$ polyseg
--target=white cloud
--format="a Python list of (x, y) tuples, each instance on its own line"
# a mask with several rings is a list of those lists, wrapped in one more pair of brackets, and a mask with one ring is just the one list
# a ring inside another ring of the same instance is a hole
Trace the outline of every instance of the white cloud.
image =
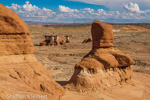
[(52, 10), (48, 9), (45, 8), (45, 6), (42, 10), (42, 11), (47, 12), (52, 12)]
[(41, 22), (66, 23), (83, 22), (91, 22), (94, 20), (98, 20), (106, 22), (140, 22), (141, 20), (147, 22), (149, 21), (150, 23), (150, 9), (142, 11), (140, 9), (139, 5), (135, 3), (123, 4), (125, 5), (121, 7), (125, 9), (129, 12), (123, 11), (117, 11), (119, 10), (111, 11), (106, 11), (103, 9), (101, 9), (95, 10), (91, 8), (77, 9), (72, 9), (68, 7), (61, 5), (58, 6), (59, 11), (58, 12), (54, 12), (50, 9), (44, 8), (46, 7), (40, 8), (35, 5), (33, 5), (28, 2), (27, 2), (23, 5), (13, 4), (9, 7), (8, 8), (12, 9), (14, 11), (21, 17), (26, 21)]
[(123, 7), (124, 9), (132, 13), (144, 13), (144, 11), (140, 11), (139, 5), (136, 3), (134, 3), (130, 2), (129, 4), (125, 4)]
[(102, 15), (107, 15), (106, 11), (102, 9), (98, 9), (97, 12), (97, 14)]
[(89, 8), (85, 8), (81, 10), (85, 11), (91, 13), (91, 14), (94, 13), (94, 9)]
[(78, 10), (76, 9), (71, 9), (68, 7), (64, 7), (66, 6), (59, 5), (59, 9), (58, 7), (59, 11), (64, 12), (78, 12)]
[(101, 5), (105, 6), (111, 10), (115, 11), (113, 10), (119, 10), (119, 11), (123, 10), (122, 6), (125, 4), (129, 3), (130, 2), (134, 2), (135, 4), (135, 2), (139, 4), (139, 6), (143, 7), (145, 9), (143, 10), (150, 9), (150, 5), (148, 4), (150, 4), (150, 0), (67, 0), (65, 1), (70, 1), (81, 2), (90, 4)]
[(29, 3), (29, 1), (25, 1), (27, 2), (25, 4), (21, 6), (22, 5), (13, 4), (9, 7), (8, 5), (7, 7), (14, 11), (18, 14), (23, 18), (29, 17), (32, 18), (39, 17), (37, 18), (42, 17), (49, 17), (53, 15), (54, 14), (56, 13), (51, 11), (53, 10), (47, 9), (44, 7), (41, 9), (38, 7)]
[(22, 6), (22, 10), (27, 11), (36, 11), (40, 9), (36, 6), (28, 3), (30, 2), (28, 1), (26, 1), (26, 4)]
[(11, 7), (6, 6), (12, 10), (16, 11), (21, 8), (21, 6), (13, 3), (12, 2)]

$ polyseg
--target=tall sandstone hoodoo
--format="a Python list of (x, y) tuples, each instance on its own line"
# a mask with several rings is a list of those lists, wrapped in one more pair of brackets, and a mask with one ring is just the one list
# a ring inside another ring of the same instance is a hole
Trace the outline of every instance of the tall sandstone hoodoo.
[(35, 57), (33, 53), (34, 52), (34, 48), (31, 39), (29, 30), (25, 22), (15, 13), (1, 4), (0, 5), (0, 100), (5, 100), (9, 99), (21, 100), (19, 99), (25, 100), (32, 99), (36, 100), (40, 99), (44, 100), (45, 99), (50, 100), (55, 100), (59, 98), (64, 93), (64, 89), (58, 84), (54, 82), (50, 76), (47, 71), (42, 65)]
[(132, 74), (132, 71), (130, 65), (134, 64), (134, 62), (130, 57), (123, 53), (119, 50), (117, 48), (113, 48), (113, 30), (111, 25), (102, 23), (98, 21), (94, 21), (92, 24), (92, 30), (91, 28), (93, 48), (92, 49), (81, 61), (75, 65), (74, 72), (73, 76), (71, 78), (66, 86), (67, 87), (74, 87), (78, 89), (103, 88), (107, 88), (112, 86), (117, 85), (124, 83), (130, 83)]

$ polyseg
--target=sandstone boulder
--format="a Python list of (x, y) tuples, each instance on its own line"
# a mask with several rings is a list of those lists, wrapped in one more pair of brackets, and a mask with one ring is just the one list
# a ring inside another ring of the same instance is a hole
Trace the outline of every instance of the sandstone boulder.
[(63, 39), (61, 42), (60, 40), (60, 45), (65, 45), (66, 44)]
[(65, 44), (66, 43), (70, 43), (70, 40), (66, 40)]
[(55, 42), (55, 45), (60, 46), (60, 41), (58, 40), (53, 41)]
[(78, 89), (87, 89), (92, 88), (90, 89), (97, 88), (106, 88), (119, 84), (119, 85), (123, 83), (130, 83), (132, 74), (132, 71), (130, 65), (134, 64), (134, 61), (127, 55), (123, 53), (119, 50), (117, 48), (113, 48), (113, 37), (112, 26), (108, 24), (106, 24), (96, 21), (94, 21), (92, 25), (91, 34), (92, 32), (93, 47), (91, 51), (84, 57), (83, 58), (80, 62), (75, 65), (74, 72), (73, 76), (71, 78), (66, 86), (67, 87), (71, 88), (74, 87)]
[(66, 42), (64, 43), (70, 43), (70, 39), (69, 36), (65, 36), (66, 38)]
[(42, 42), (41, 41), (40, 46), (46, 46), (46, 42)]
[[(33, 53), (34, 49), (33, 45), (31, 41), (30, 33), (26, 24), (18, 15), (9, 9), (0, 4), (0, 100), (5, 100), (9, 99), (20, 100), (20, 99), (25, 100), (29, 100), (32, 98), (27, 97), (28, 93), (30, 95), (36, 96), (32, 99), (37, 100), (43, 98), (41, 99), (43, 100), (48, 99), (55, 100), (59, 98), (64, 92), (64, 90), (60, 85), (53, 81), (46, 69), (42, 66), (42, 65), (35, 57)], [(17, 94), (25, 97), (22, 98), (18, 97)], [(40, 98), (40, 96), (44, 96), (42, 97)]]

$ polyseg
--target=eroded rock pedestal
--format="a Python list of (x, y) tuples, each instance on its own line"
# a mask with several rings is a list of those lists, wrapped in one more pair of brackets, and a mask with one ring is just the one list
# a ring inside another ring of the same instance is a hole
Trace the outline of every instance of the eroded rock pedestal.
[[(38, 60), (37, 62), (37, 60), (33, 54), (34, 50), (34, 49), (33, 45), (31, 41), (30, 33), (26, 24), (18, 15), (9, 9), (0, 4), (0, 100), (14, 99), (15, 100), (27, 100), (32, 98), (26, 96), (28, 95), (31, 95), (36, 96), (31, 99), (33, 100), (37, 100), (39, 99), (43, 100), (45, 99), (50, 100), (48, 99), (54, 100), (58, 99), (64, 92), (64, 89), (58, 84), (54, 82), (46, 70)], [(17, 94), (21, 96), (25, 96), (25, 97), (20, 98), (19, 96), (16, 96)], [(39, 97), (42, 96), (44, 97)]]
[(112, 27), (111, 25), (102, 23), (98, 21), (94, 21), (92, 24), (92, 30), (91, 28), (92, 35), (92, 39), (93, 47), (91, 51), (78, 63), (75, 66), (74, 73), (73, 75), (66, 86), (67, 87), (74, 87), (78, 89), (98, 88), (106, 88), (119, 84), (126, 83), (130, 83), (132, 74), (132, 71), (130, 65), (134, 64), (134, 62), (130, 57), (123, 53), (119, 50), (117, 48), (113, 48), (113, 32)]
[(59, 39), (57, 35), (45, 35), (45, 40), (39, 44), (41, 45), (39, 46), (54, 46), (58, 45), (56, 46), (65, 45), (66, 43), (70, 43), (69, 36), (64, 36), (66, 37), (66, 41), (64, 43), (64, 40), (59, 41)]

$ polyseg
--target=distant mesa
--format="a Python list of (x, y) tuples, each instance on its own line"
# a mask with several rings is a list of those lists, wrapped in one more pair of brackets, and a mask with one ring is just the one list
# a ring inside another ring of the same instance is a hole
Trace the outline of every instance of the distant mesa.
[(130, 65), (134, 64), (134, 61), (127, 55), (123, 53), (119, 50), (118, 49), (113, 47), (113, 30), (111, 25), (99, 22), (100, 21), (94, 21), (92, 24), (91, 32), (92, 34), (92, 44), (93, 46), (91, 51), (84, 57), (83, 57), (81, 61), (75, 65), (74, 72), (73, 76), (71, 78), (66, 86), (66, 88), (73, 89), (71, 88), (82, 89), (87, 89), (108, 88), (116, 85), (120, 85), (123, 83), (129, 83), (131, 82), (132, 72)]
[[(12, 99), (14, 100), (14, 98), (8, 98), (6, 97), (9, 93), (9, 95), (16, 96), (16, 94), (18, 94), (22, 96), (26, 96), (27, 94), (35, 96), (37, 96), (36, 99), (37, 100), (41, 99), (42, 100), (48, 99), (54, 100), (58, 100), (59, 97), (64, 94), (64, 90), (60, 85), (53, 81), (46, 69), (43, 66), (36, 58), (33, 53), (34, 52), (34, 48), (33, 44), (31, 40), (30, 32), (25, 22), (15, 13), (1, 4), (0, 5), (0, 99), (3, 100)], [(20, 98), (16, 97), (15, 100), (20, 100)], [(26, 98), (21, 98), (24, 100), (29, 100)], [(4, 98), (1, 98), (2, 95), (5, 96)], [(42, 99), (38, 96), (43, 96)]]

